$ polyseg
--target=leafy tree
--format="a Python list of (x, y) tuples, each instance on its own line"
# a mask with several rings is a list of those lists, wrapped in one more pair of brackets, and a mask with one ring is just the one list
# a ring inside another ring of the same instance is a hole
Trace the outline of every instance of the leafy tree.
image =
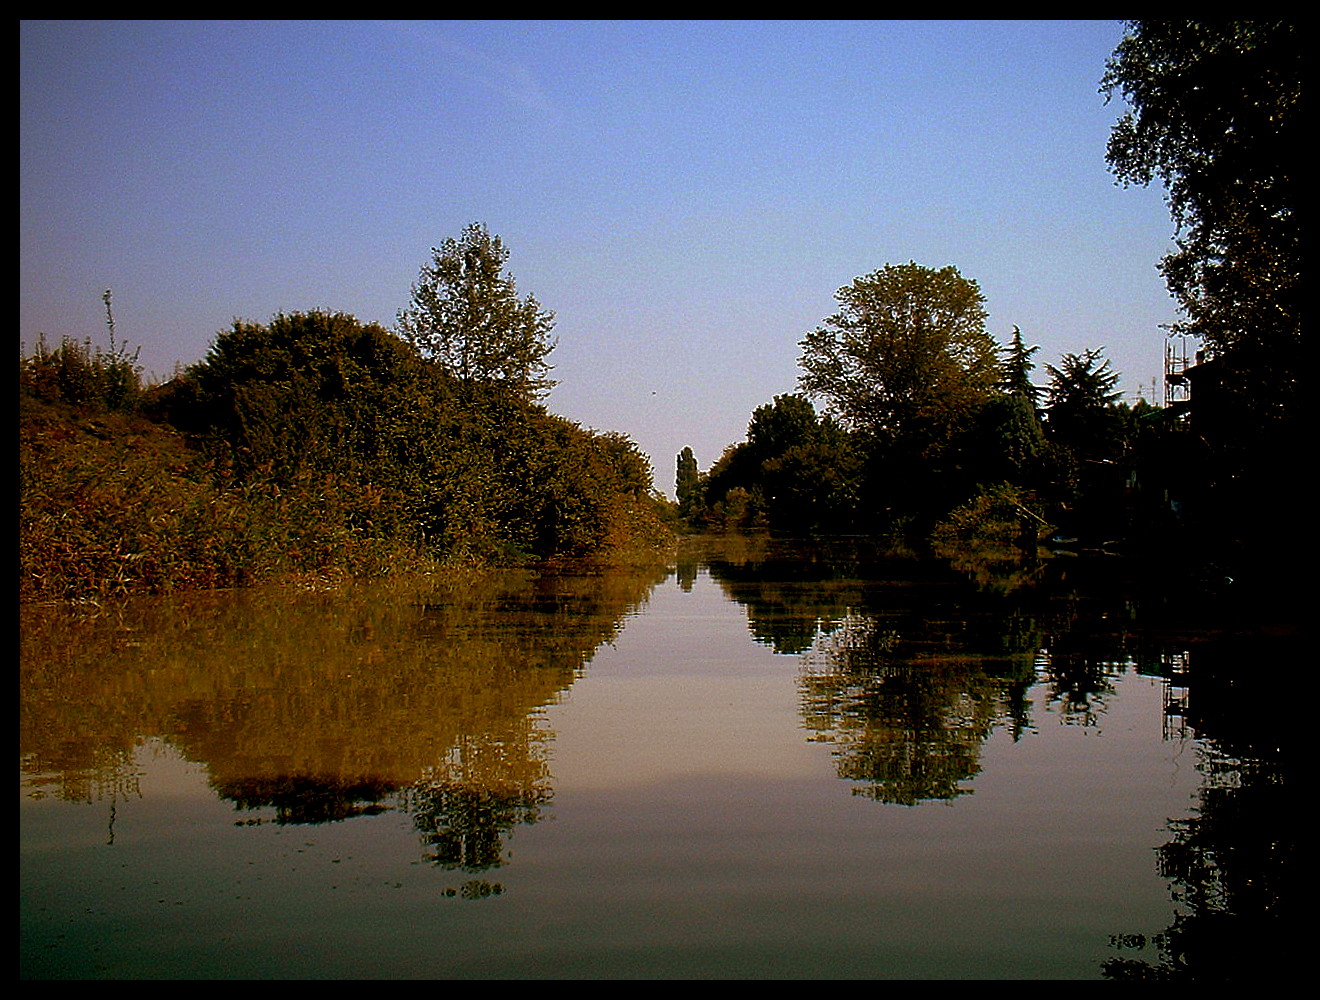
[(763, 460), (780, 455), (794, 447), (807, 443), (814, 437), (818, 427), (818, 418), (812, 403), (802, 395), (787, 394), (774, 397), (773, 403), (763, 405), (754, 410), (748, 428), (748, 443), (756, 454)]
[(887, 266), (856, 280), (836, 293), (841, 309), (801, 342), (801, 389), (826, 400), (831, 411), (854, 436), (854, 446), (866, 461), (858, 503), (869, 518), (894, 521), (940, 514), (965, 498), (975, 481), (968, 467), (967, 450), (979, 411), (993, 396), (1001, 374), (996, 345), (986, 330), (984, 298), (976, 282), (965, 278), (952, 266), (937, 270), (911, 263)]
[(790, 394), (776, 396), (773, 403), (756, 408), (749, 423), (747, 447), (757, 465), (756, 485), (771, 527), (779, 532), (802, 533), (820, 529), (841, 530), (851, 521), (854, 481), (858, 470), (846, 432), (829, 415), (819, 419), (811, 402), (805, 396)]
[(764, 500), (760, 486), (761, 471), (760, 462), (751, 446), (745, 441), (728, 445), (702, 480), (702, 486), (705, 514), (710, 526), (723, 530), (743, 530), (764, 527)]
[(850, 530), (854, 523), (862, 469), (858, 454), (850, 435), (827, 415), (821, 418), (814, 432), (807, 438), (762, 463), (762, 487), (771, 527), (777, 531), (798, 534), (810, 532), (838, 532)]
[(239, 476), (273, 478), (282, 491), (309, 480), (326, 480), (342, 491), (385, 490), (380, 513), (371, 517), (374, 526), (414, 540), (436, 555), (491, 560), (585, 554), (645, 541), (655, 527), (649, 462), (624, 435), (589, 431), (511, 392), (498, 380), (463, 383), (440, 366), (422, 361), (410, 344), (380, 326), (359, 324), (352, 316), (315, 312), (278, 316), (268, 325), (238, 323), (217, 338), (205, 361), (187, 373), (193, 391), (186, 401), (193, 429), (207, 435)]
[(698, 504), (700, 477), (696, 458), (690, 447), (685, 447), (676, 458), (676, 496), (681, 517), (690, 517), (694, 512), (694, 506)]
[(1169, 207), (1179, 230), (1178, 249), (1165, 257), (1161, 266), (1170, 289), (1189, 317), (1188, 327), (1221, 352), (1245, 342), (1264, 341), (1277, 351), (1300, 345), (1301, 243), (1299, 212), (1302, 38), (1293, 21), (1230, 21), (1142, 20), (1128, 22), (1129, 31), (1107, 64), (1100, 88), (1110, 99), (1117, 90), (1132, 108), (1113, 127), (1106, 160), (1120, 181), (1145, 185), (1157, 177), (1167, 189)]
[(975, 479), (982, 484), (1008, 482), (1032, 488), (1039, 487), (1047, 444), (1040, 418), (1040, 397), (1043, 391), (1033, 383), (1032, 372), (1035, 366), (1031, 357), (1040, 349), (1036, 346), (1027, 347), (1018, 327), (1014, 327), (1012, 338), (1008, 346), (1000, 349), (1003, 356), (1000, 379), (997, 385), (1000, 394), (991, 399), (979, 412), (975, 430), (965, 451), (965, 460)]
[(400, 335), (462, 383), (496, 383), (512, 391), (517, 397), (531, 400), (541, 397), (556, 383), (547, 377), (551, 367), (545, 359), (557, 344), (551, 336), (555, 318), (531, 295), (519, 300), (513, 278), (504, 271), (510, 253), (499, 236), (491, 235), (483, 224), (473, 223), (457, 239), (449, 238), (432, 251), (432, 262), (424, 267), (412, 289), (411, 305), (399, 313), (396, 327)]
[(969, 459), (975, 471), (975, 478), (983, 484), (1005, 481), (1022, 486), (1037, 487), (1047, 446), (1044, 431), (1035, 409), (1028, 398), (1018, 393), (993, 398), (981, 411)]
[(235, 320), (231, 328), (217, 335), (204, 361), (191, 367), (175, 387), (166, 407), (172, 420), (197, 432), (211, 431), (233, 456), (242, 475), (263, 467), (287, 480), (301, 469), (314, 468), (355, 475), (369, 467), (377, 481), (387, 469), (391, 480), (410, 476), (418, 436), (414, 422), (424, 400), (435, 406), (435, 379), (422, 367), (411, 347), (377, 324), (364, 325), (349, 314), (316, 311), (277, 315), (268, 325)]
[(1128, 22), (1129, 30), (1109, 61), (1100, 88), (1111, 97), (1118, 91), (1132, 109), (1113, 127), (1106, 159), (1121, 182), (1147, 184), (1157, 177), (1165, 187), (1178, 234), (1177, 248), (1160, 262), (1167, 283), (1188, 319), (1176, 329), (1201, 336), (1207, 347), (1205, 362), (1193, 369), (1191, 425), (1204, 458), (1195, 474), (1177, 487), (1200, 550), (1242, 582), (1249, 579), (1280, 597), (1289, 597), (1286, 547), (1277, 546), (1277, 523), (1306, 506), (1300, 457), (1307, 448), (1298, 375), (1301, 359), (1301, 71), (1303, 56), (1301, 29), (1291, 20), (1201, 21), (1147, 20)]
[(728, 447), (703, 480), (698, 502), (715, 515), (713, 520), (726, 529), (767, 527), (776, 532), (800, 534), (823, 530), (843, 530), (853, 522), (861, 468), (856, 449), (849, 433), (828, 415), (820, 419), (810, 401), (803, 396), (786, 393), (753, 411), (746, 441)]
[(1088, 537), (1090, 541), (1112, 540), (1126, 533), (1125, 492), (1124, 431), (1128, 423), (1124, 408), (1117, 405), (1119, 376), (1103, 356), (1103, 349), (1091, 349), (1078, 354), (1064, 354), (1059, 366), (1045, 366), (1051, 378), (1048, 391), (1046, 429), (1051, 447), (1046, 457), (1047, 473), (1052, 485), (1046, 492), (1060, 507), (1053, 517), (1065, 533)]
[(800, 388), (826, 400), (845, 426), (890, 443), (904, 441), (939, 446), (990, 397), (999, 373), (995, 344), (985, 328), (984, 298), (976, 282), (962, 277), (954, 266), (936, 270), (912, 263), (886, 266), (837, 291), (840, 310), (802, 341)]

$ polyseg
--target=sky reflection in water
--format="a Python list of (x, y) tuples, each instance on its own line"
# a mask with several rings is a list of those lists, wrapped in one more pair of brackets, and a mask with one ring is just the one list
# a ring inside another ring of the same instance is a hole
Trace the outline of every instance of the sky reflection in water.
[[(1043, 584), (1011, 595), (974, 587), (944, 566), (735, 539), (686, 557), (668, 572), (511, 573), (498, 579), (349, 589), (332, 593), (238, 592), (146, 601), (86, 619), (32, 607), (23, 611), (20, 731), (21, 973), (26, 977), (718, 977), (1072, 978), (1182, 972), (1197, 943), (1196, 913), (1229, 913), (1234, 873), (1206, 863), (1215, 837), (1249, 836), (1204, 804), (1233, 762), (1257, 749), (1198, 739), (1219, 720), (1193, 716), (1196, 662), (1218, 657), (1203, 635), (1140, 630), (1129, 598)], [(1251, 857), (1255, 885), (1280, 869), (1282, 847)], [(1247, 790), (1282, 786), (1282, 767), (1244, 783)], [(1251, 899), (1267, 927), (1280, 899)], [(1243, 941), (1263, 924), (1237, 923)]]

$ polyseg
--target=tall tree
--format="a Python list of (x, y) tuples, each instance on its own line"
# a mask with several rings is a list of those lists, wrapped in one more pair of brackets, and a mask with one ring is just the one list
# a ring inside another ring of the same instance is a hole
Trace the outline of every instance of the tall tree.
[(810, 442), (817, 433), (818, 419), (814, 407), (803, 395), (787, 394), (776, 396), (772, 404), (765, 404), (754, 410), (748, 426), (747, 441), (759, 460), (776, 457), (795, 447)]
[(1118, 91), (1131, 108), (1113, 127), (1106, 159), (1120, 181), (1145, 185), (1158, 178), (1167, 190), (1169, 207), (1179, 232), (1177, 250), (1164, 257), (1161, 267), (1169, 287), (1189, 317), (1188, 327), (1220, 351), (1260, 339), (1284, 351), (1300, 338), (1301, 244), (1299, 212), (1302, 41), (1300, 29), (1291, 21), (1233, 21), (1141, 20), (1128, 22), (1128, 32), (1109, 61), (1100, 88), (1110, 99)]
[(691, 447), (684, 447), (677, 457), (676, 464), (676, 496), (680, 516), (687, 517), (694, 513), (694, 507), (699, 501), (700, 478), (697, 461)]
[(1015, 326), (1010, 344), (1002, 350), (1004, 355), (1003, 370), (999, 387), (1005, 395), (1020, 396), (1030, 403), (1033, 408), (1038, 407), (1041, 391), (1033, 383), (1031, 374), (1035, 367), (1032, 357), (1039, 349), (1038, 345), (1026, 346), (1019, 327)]
[(504, 271), (510, 254), (500, 237), (490, 234), (484, 224), (474, 223), (465, 228), (460, 237), (447, 239), (437, 248), (412, 289), (410, 306), (399, 313), (396, 330), (422, 353), (464, 383), (495, 383), (528, 400), (542, 397), (554, 384), (546, 358), (557, 344), (551, 335), (555, 314), (543, 309), (532, 295), (519, 299), (513, 278)]
[(1147, 184), (1156, 177), (1165, 187), (1178, 234), (1177, 248), (1160, 263), (1169, 288), (1188, 318), (1180, 328), (1204, 338), (1207, 362), (1193, 369), (1191, 424), (1205, 455), (1196, 475), (1180, 488), (1191, 524), (1204, 530), (1200, 549), (1219, 548), (1239, 581), (1254, 577), (1263, 593), (1289, 577), (1275, 561), (1292, 555), (1276, 544), (1277, 524), (1308, 504), (1299, 457), (1309, 446), (1300, 393), (1302, 299), (1300, 193), (1303, 148), (1301, 102), (1303, 47), (1300, 26), (1290, 20), (1217, 21), (1144, 20), (1128, 22), (1128, 32), (1107, 64), (1101, 92), (1122, 95), (1131, 109), (1115, 126), (1108, 145), (1108, 163), (1121, 182)]
[(1120, 182), (1146, 185), (1156, 178), (1166, 187), (1178, 244), (1159, 264), (1170, 290), (1189, 319), (1181, 328), (1200, 336), (1228, 373), (1228, 384), (1243, 396), (1236, 406), (1251, 423), (1277, 423), (1295, 415), (1298, 393), (1296, 366), (1302, 344), (1302, 224), (1299, 211), (1302, 153), (1302, 32), (1293, 21), (1128, 21), (1129, 30), (1107, 63), (1100, 89), (1111, 99), (1117, 90), (1130, 107), (1111, 131), (1107, 161)]
[(940, 447), (990, 397), (1000, 374), (995, 344), (985, 328), (984, 298), (976, 282), (965, 278), (952, 266), (936, 270), (911, 263), (887, 266), (858, 279), (835, 294), (841, 308), (802, 341), (800, 388), (825, 400), (844, 425), (888, 444), (904, 441)]

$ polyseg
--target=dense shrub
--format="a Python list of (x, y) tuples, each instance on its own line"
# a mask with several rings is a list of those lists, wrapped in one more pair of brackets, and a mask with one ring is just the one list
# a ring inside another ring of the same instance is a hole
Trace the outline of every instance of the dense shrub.
[(46, 401), (95, 406), (111, 410), (129, 410), (136, 404), (142, 391), (141, 369), (137, 362), (138, 354), (116, 349), (106, 351), (87, 340), (80, 342), (64, 337), (58, 347), (50, 348), (42, 335), (32, 353), (21, 357), (19, 375), (20, 391)]
[(511, 561), (653, 551), (669, 538), (645, 459), (625, 436), (589, 431), (496, 384), (460, 383), (391, 332), (343, 314), (313, 312), (278, 316), (268, 325), (238, 323), (219, 336), (205, 359), (164, 385), (144, 389), (122, 359), (66, 342), (56, 351), (39, 350), (20, 365), (20, 591), (24, 600), (244, 584), (279, 574), (379, 574), (438, 560)]

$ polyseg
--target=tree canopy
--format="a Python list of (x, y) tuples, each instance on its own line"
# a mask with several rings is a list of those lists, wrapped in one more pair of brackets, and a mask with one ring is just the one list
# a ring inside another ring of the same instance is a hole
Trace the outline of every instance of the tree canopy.
[(1296, 22), (1271, 20), (1229, 21), (1133, 20), (1101, 78), (1102, 93), (1121, 93), (1131, 109), (1115, 124), (1108, 146), (1108, 163), (1121, 182), (1145, 184), (1156, 178), (1165, 186), (1177, 232), (1177, 248), (1160, 262), (1169, 289), (1188, 318), (1174, 329), (1199, 336), (1209, 350), (1194, 370), (1190, 421), (1207, 450), (1190, 516), (1215, 537), (1234, 537), (1223, 549), (1238, 564), (1237, 575), (1271, 583), (1282, 578), (1272, 561), (1283, 557), (1274, 537), (1277, 523), (1305, 505), (1299, 456), (1307, 446), (1300, 393), (1302, 276), (1300, 206), (1302, 37)]
[(1230, 21), (1142, 20), (1128, 22), (1128, 32), (1107, 64), (1100, 88), (1110, 98), (1118, 91), (1131, 108), (1113, 127), (1106, 160), (1120, 182), (1146, 185), (1158, 177), (1167, 190), (1170, 209), (1178, 230), (1178, 249), (1166, 256), (1160, 266), (1169, 288), (1189, 317), (1188, 327), (1220, 352), (1246, 341), (1265, 341), (1282, 348), (1300, 339), (1300, 222), (1298, 218), (1302, 43), (1300, 30), (1293, 21)]
[(514, 279), (504, 271), (510, 253), (499, 236), (492, 235), (483, 224), (473, 223), (457, 238), (448, 239), (432, 251), (432, 259), (413, 286), (410, 305), (398, 314), (397, 329), (400, 335), (462, 383), (497, 383), (525, 399), (541, 398), (556, 383), (547, 376), (551, 367), (545, 359), (557, 344), (551, 336), (555, 314), (543, 309), (533, 295), (518, 299)]
[(911, 263), (887, 266), (858, 279), (835, 294), (842, 308), (802, 341), (800, 387), (807, 393), (824, 399), (845, 426), (885, 439), (911, 438), (921, 433), (943, 436), (941, 432), (959, 424), (990, 396), (1000, 375), (996, 345), (986, 330), (984, 298), (976, 282), (963, 277), (954, 266), (934, 269)]
[(1084, 458), (1104, 458), (1112, 446), (1114, 413), (1111, 407), (1122, 397), (1117, 388), (1119, 377), (1099, 348), (1064, 355), (1059, 366), (1046, 365), (1051, 380), (1047, 401), (1049, 429), (1052, 437)]

